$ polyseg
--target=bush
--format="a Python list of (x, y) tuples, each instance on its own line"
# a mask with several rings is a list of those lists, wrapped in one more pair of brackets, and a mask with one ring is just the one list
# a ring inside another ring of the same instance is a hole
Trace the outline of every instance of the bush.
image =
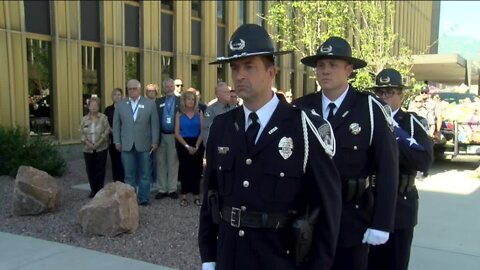
[(28, 131), (23, 128), (9, 128), (0, 126), (0, 175), (10, 175), (14, 178), (20, 165), (31, 166), (44, 171), (54, 176), (60, 176), (65, 172), (66, 163), (55, 148), (51, 139), (47, 137), (35, 136), (30, 137)]

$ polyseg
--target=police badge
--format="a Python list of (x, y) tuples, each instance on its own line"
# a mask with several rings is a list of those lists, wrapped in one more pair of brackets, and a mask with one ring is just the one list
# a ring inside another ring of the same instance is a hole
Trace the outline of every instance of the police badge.
[(278, 147), (280, 155), (286, 160), (287, 159), (291, 156), (293, 152), (292, 149), (294, 148), (293, 143), (293, 139), (290, 137), (282, 137), (279, 142)]
[(349, 125), (349, 131), (354, 135), (358, 135), (361, 131), (361, 126), (357, 123), (353, 123)]

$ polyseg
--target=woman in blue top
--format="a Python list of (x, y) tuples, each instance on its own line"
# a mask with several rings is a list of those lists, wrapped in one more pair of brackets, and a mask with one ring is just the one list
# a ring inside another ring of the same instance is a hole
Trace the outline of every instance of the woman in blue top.
[(181, 191), (182, 197), (180, 203), (181, 206), (187, 206), (188, 202), (185, 195), (192, 192), (194, 199), (194, 204), (201, 206), (199, 195), (200, 181), (202, 175), (203, 167), (204, 148), (202, 141), (202, 129), (203, 115), (198, 106), (198, 101), (196, 97), (196, 90), (191, 88), (181, 94), (179, 112), (176, 113), (175, 130), (176, 144), (176, 148), (179, 160), (179, 166), (178, 179), (181, 183)]

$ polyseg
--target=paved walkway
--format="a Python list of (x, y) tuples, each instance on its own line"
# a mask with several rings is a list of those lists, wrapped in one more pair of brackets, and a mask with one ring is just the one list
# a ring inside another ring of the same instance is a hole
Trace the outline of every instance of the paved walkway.
[(5, 270), (90, 270), (165, 270), (172, 269), (157, 265), (118, 256), (103, 253), (91, 250), (43, 240), (0, 232), (0, 269)]

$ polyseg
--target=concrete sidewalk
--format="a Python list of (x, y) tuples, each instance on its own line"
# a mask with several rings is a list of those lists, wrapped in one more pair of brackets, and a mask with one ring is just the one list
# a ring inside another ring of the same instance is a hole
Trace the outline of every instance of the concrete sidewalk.
[(138, 270), (168, 270), (169, 268), (136, 260), (108, 254), (86, 249), (34, 238), (0, 232), (0, 270), (63, 270), (67, 269), (72, 270)]

